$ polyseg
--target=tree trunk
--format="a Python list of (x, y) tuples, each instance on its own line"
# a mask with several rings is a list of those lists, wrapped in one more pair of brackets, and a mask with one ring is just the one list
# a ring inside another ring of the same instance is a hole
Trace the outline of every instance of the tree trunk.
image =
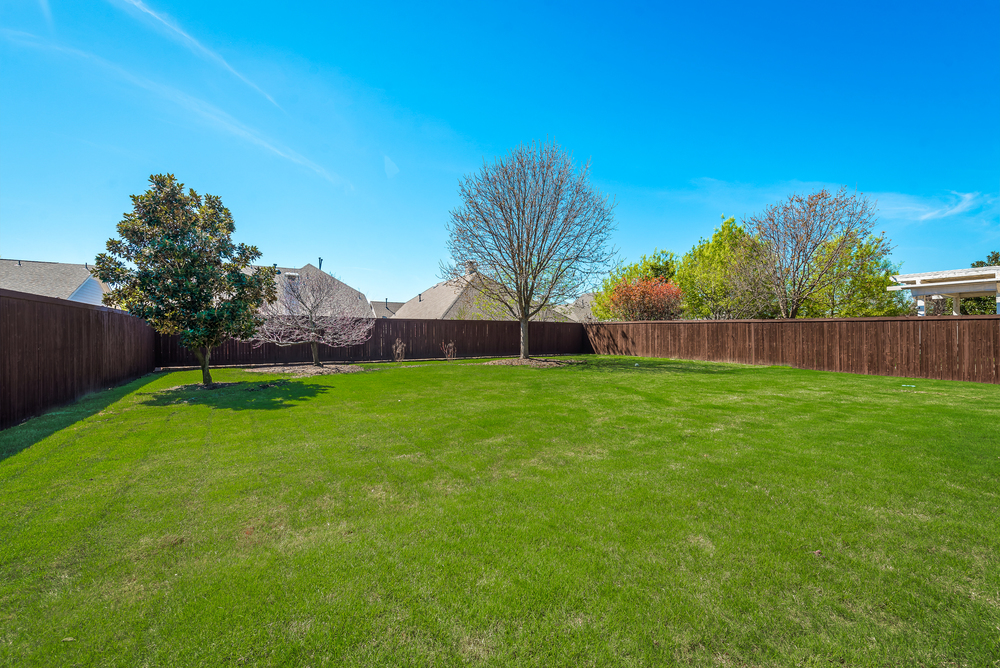
[(203, 385), (208, 386), (212, 385), (212, 380), (209, 366), (211, 351), (211, 349), (206, 347), (193, 348), (193, 352), (201, 367), (203, 376)]
[(319, 359), (318, 343), (315, 341), (311, 341), (310, 345), (312, 356), (314, 366), (323, 366)]
[(520, 357), (526, 360), (529, 356), (529, 322), (527, 318), (522, 318), (520, 322), (521, 327), (520, 350)]

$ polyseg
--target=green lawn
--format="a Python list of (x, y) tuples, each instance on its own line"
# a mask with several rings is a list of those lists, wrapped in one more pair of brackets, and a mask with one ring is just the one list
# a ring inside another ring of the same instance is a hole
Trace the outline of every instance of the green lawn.
[(995, 666), (1000, 656), (1000, 386), (666, 360), (588, 357), (583, 364), (544, 369), (451, 362), (372, 366), (364, 373), (291, 379), (218, 369), (214, 380), (238, 384), (211, 391), (175, 388), (198, 381), (199, 371), (154, 374), (0, 433), (0, 664), (23, 666), (429, 665), (540, 666)]

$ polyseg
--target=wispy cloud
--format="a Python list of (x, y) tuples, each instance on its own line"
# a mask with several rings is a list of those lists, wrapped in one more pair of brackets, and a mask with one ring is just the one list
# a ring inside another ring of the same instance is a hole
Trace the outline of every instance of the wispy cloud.
[(386, 175), (390, 179), (397, 175), (400, 171), (396, 164), (387, 156), (384, 156), (384, 167)]
[(234, 68), (219, 54), (205, 46), (184, 30), (166, 15), (157, 12), (152, 9), (141, 0), (124, 0), (124, 1), (152, 18), (169, 30), (171, 35), (195, 53), (221, 66), (263, 96), (278, 108), (281, 108), (270, 95), (256, 84)]
[(352, 188), (351, 184), (300, 154), (269, 139), (216, 106), (176, 89), (136, 75), (119, 66), (91, 53), (43, 40), (32, 34), (0, 28), (0, 34), (8, 41), (24, 46), (54, 51), (89, 61), (120, 79), (169, 101), (216, 127), (313, 171), (331, 183)]
[(964, 193), (952, 191), (949, 196), (942, 198), (934, 198), (920, 197), (899, 193), (880, 193), (876, 195), (879, 202), (879, 208), (887, 217), (912, 222), (919, 222), (952, 217), (977, 210), (989, 202), (978, 192)]
[(50, 29), (53, 25), (53, 20), (50, 6), (48, 0), (39, 0), (39, 5), (42, 12)]
[[(700, 178), (691, 181), (689, 188), (660, 191), (660, 196), (669, 200), (705, 205), (714, 205), (722, 212), (739, 216), (759, 211), (769, 204), (775, 203), (786, 198), (793, 193), (806, 194), (822, 188), (833, 191), (840, 189), (840, 184), (817, 182), (787, 181), (770, 184), (755, 184), (723, 181), (710, 178)], [(949, 218), (966, 218), (980, 214), (991, 215), (998, 198), (978, 192), (964, 192), (950, 191), (947, 195), (931, 196), (922, 196), (893, 192), (864, 192), (876, 202), (880, 218), (906, 225)]]

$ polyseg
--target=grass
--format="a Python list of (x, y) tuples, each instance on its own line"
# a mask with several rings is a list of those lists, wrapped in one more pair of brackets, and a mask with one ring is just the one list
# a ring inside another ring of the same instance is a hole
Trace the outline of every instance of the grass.
[(255, 665), (350, 666), (650, 666), (991, 666), (1000, 660), (1000, 386), (664, 360), (589, 357), (584, 364), (544, 369), (449, 362), (378, 366), (376, 371), (290, 380), (220, 368), (214, 380), (236, 384), (211, 391), (193, 389), (198, 371), (156, 374), (0, 432), (0, 665), (196, 666)]

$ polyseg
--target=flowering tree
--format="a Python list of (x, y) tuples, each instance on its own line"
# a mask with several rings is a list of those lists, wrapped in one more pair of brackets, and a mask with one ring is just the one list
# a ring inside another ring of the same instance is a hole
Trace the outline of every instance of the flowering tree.
[(649, 321), (678, 319), (682, 311), (682, 292), (677, 286), (660, 278), (644, 279), (640, 278), (629, 281), (622, 281), (613, 287), (609, 300), (609, 309), (615, 319), (627, 321)]
[(314, 366), (322, 366), (319, 357), (319, 344), (340, 347), (362, 344), (371, 337), (375, 321), (368, 301), (355, 290), (317, 269), (308, 267), (297, 274), (287, 272), (279, 276), (277, 298), (260, 308), (264, 321), (251, 340), (259, 345), (268, 342), (284, 346), (309, 342)]

